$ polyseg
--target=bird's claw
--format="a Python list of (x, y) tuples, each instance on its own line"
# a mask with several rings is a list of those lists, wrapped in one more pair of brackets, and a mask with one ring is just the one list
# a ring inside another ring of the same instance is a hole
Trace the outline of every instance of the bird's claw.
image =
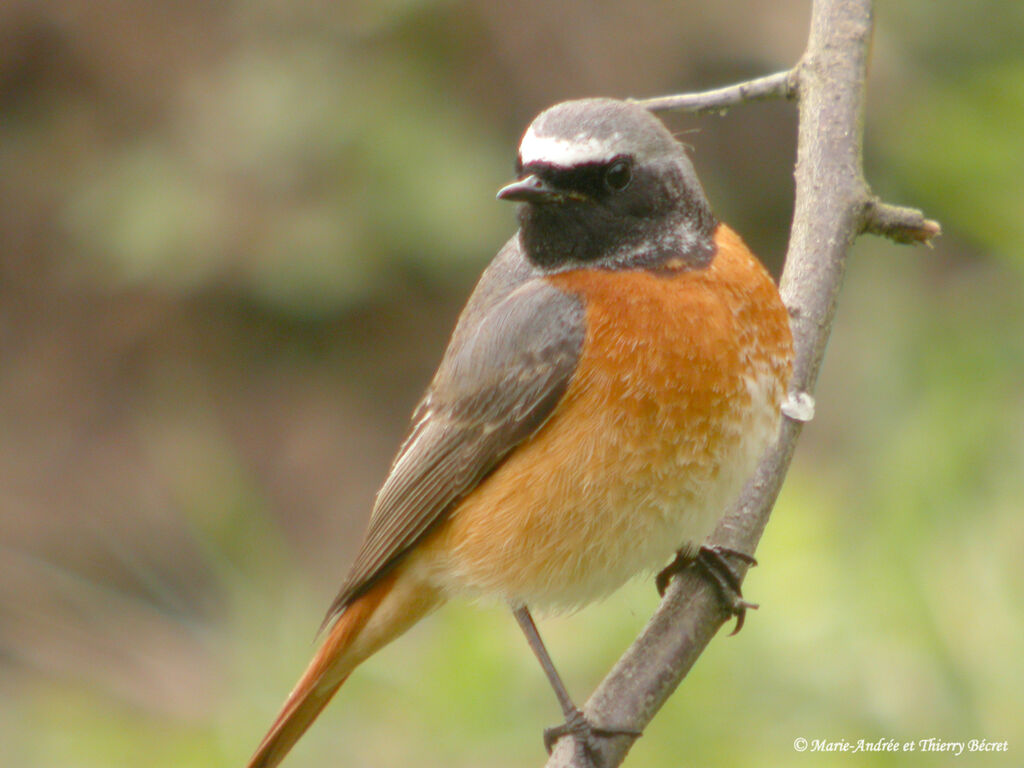
[(743, 600), (740, 577), (725, 557), (729, 556), (734, 557), (752, 566), (758, 565), (756, 559), (749, 554), (730, 548), (715, 545), (702, 547), (695, 556), (680, 551), (669, 565), (657, 574), (656, 583), (659, 595), (663, 596), (673, 576), (688, 567), (697, 567), (715, 583), (723, 602), (732, 615), (737, 619), (735, 628), (730, 635), (734, 635), (740, 631), (744, 625), (747, 609), (758, 609), (758, 604)]
[(546, 750), (550, 754), (558, 740), (564, 736), (570, 735), (574, 738), (577, 749), (582, 749), (587, 761), (591, 765), (597, 765), (600, 752), (598, 748), (599, 739), (625, 735), (638, 739), (643, 733), (638, 729), (619, 727), (599, 727), (592, 724), (578, 708), (574, 708), (568, 715), (566, 720), (563, 724), (545, 729), (544, 734), (544, 743)]

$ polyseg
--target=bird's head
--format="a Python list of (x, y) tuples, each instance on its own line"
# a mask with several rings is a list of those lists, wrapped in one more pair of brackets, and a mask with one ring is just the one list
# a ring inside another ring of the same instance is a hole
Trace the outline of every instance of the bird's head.
[(517, 165), (518, 179), (500, 190), (497, 198), (525, 203), (520, 210), (522, 244), (529, 259), (542, 267), (564, 269), (584, 264), (620, 268), (656, 266), (668, 259), (683, 259), (691, 268), (705, 265), (714, 253), (712, 238), (716, 221), (684, 148), (658, 119), (638, 104), (610, 99), (586, 99), (559, 103), (538, 115), (521, 140)]

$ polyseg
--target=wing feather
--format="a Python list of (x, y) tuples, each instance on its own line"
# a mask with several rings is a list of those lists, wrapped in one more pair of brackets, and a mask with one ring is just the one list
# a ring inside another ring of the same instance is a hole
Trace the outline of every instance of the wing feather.
[[(551, 415), (568, 386), (580, 356), (585, 332), (582, 301), (557, 289), (518, 262), (521, 258), (513, 241), (485, 273), (459, 321), (439, 370), (416, 413), (410, 434), (404, 442), (377, 497), (366, 536), (345, 583), (324, 620), (327, 625), (383, 575), (432, 527), (446, 518), (457, 501), (470, 492), (517, 445), (538, 430)], [(503, 295), (496, 285), (507, 287)]]

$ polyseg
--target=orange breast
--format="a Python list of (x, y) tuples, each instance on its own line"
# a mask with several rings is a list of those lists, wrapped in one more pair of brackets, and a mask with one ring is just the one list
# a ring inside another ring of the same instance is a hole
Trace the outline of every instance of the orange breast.
[(576, 270), (546, 278), (561, 289), (584, 297), (588, 330), (577, 372), (551, 419), (457, 507), (449, 521), (424, 542), (413, 566), (445, 591), (482, 594), (539, 607), (573, 607), (613, 590), (637, 572), (658, 568), (681, 546), (699, 547), (778, 431), (779, 409), (791, 371), (792, 345), (787, 315), (772, 280), (735, 233), (722, 225), (716, 234), (718, 252), (708, 269), (672, 272)]

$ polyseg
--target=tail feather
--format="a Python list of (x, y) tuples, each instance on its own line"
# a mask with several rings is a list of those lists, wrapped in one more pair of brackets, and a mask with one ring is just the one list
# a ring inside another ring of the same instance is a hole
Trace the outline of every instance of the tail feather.
[[(377, 649), (404, 631), (440, 602), (435, 592), (419, 587), (395, 589), (395, 574), (389, 574), (347, 607), (330, 629), (326, 638), (286, 701), (282, 709), (249, 762), (247, 768), (273, 768), (278, 765), (323, 709), (358, 664)], [(369, 630), (366, 625), (377, 614), (374, 624)]]
[(248, 768), (271, 768), (277, 766), (312, 723), (347, 678), (343, 677), (338, 683), (322, 688), (314, 687), (301, 693), (297, 687), (290, 696), (284, 708), (262, 741), (248, 764)]

